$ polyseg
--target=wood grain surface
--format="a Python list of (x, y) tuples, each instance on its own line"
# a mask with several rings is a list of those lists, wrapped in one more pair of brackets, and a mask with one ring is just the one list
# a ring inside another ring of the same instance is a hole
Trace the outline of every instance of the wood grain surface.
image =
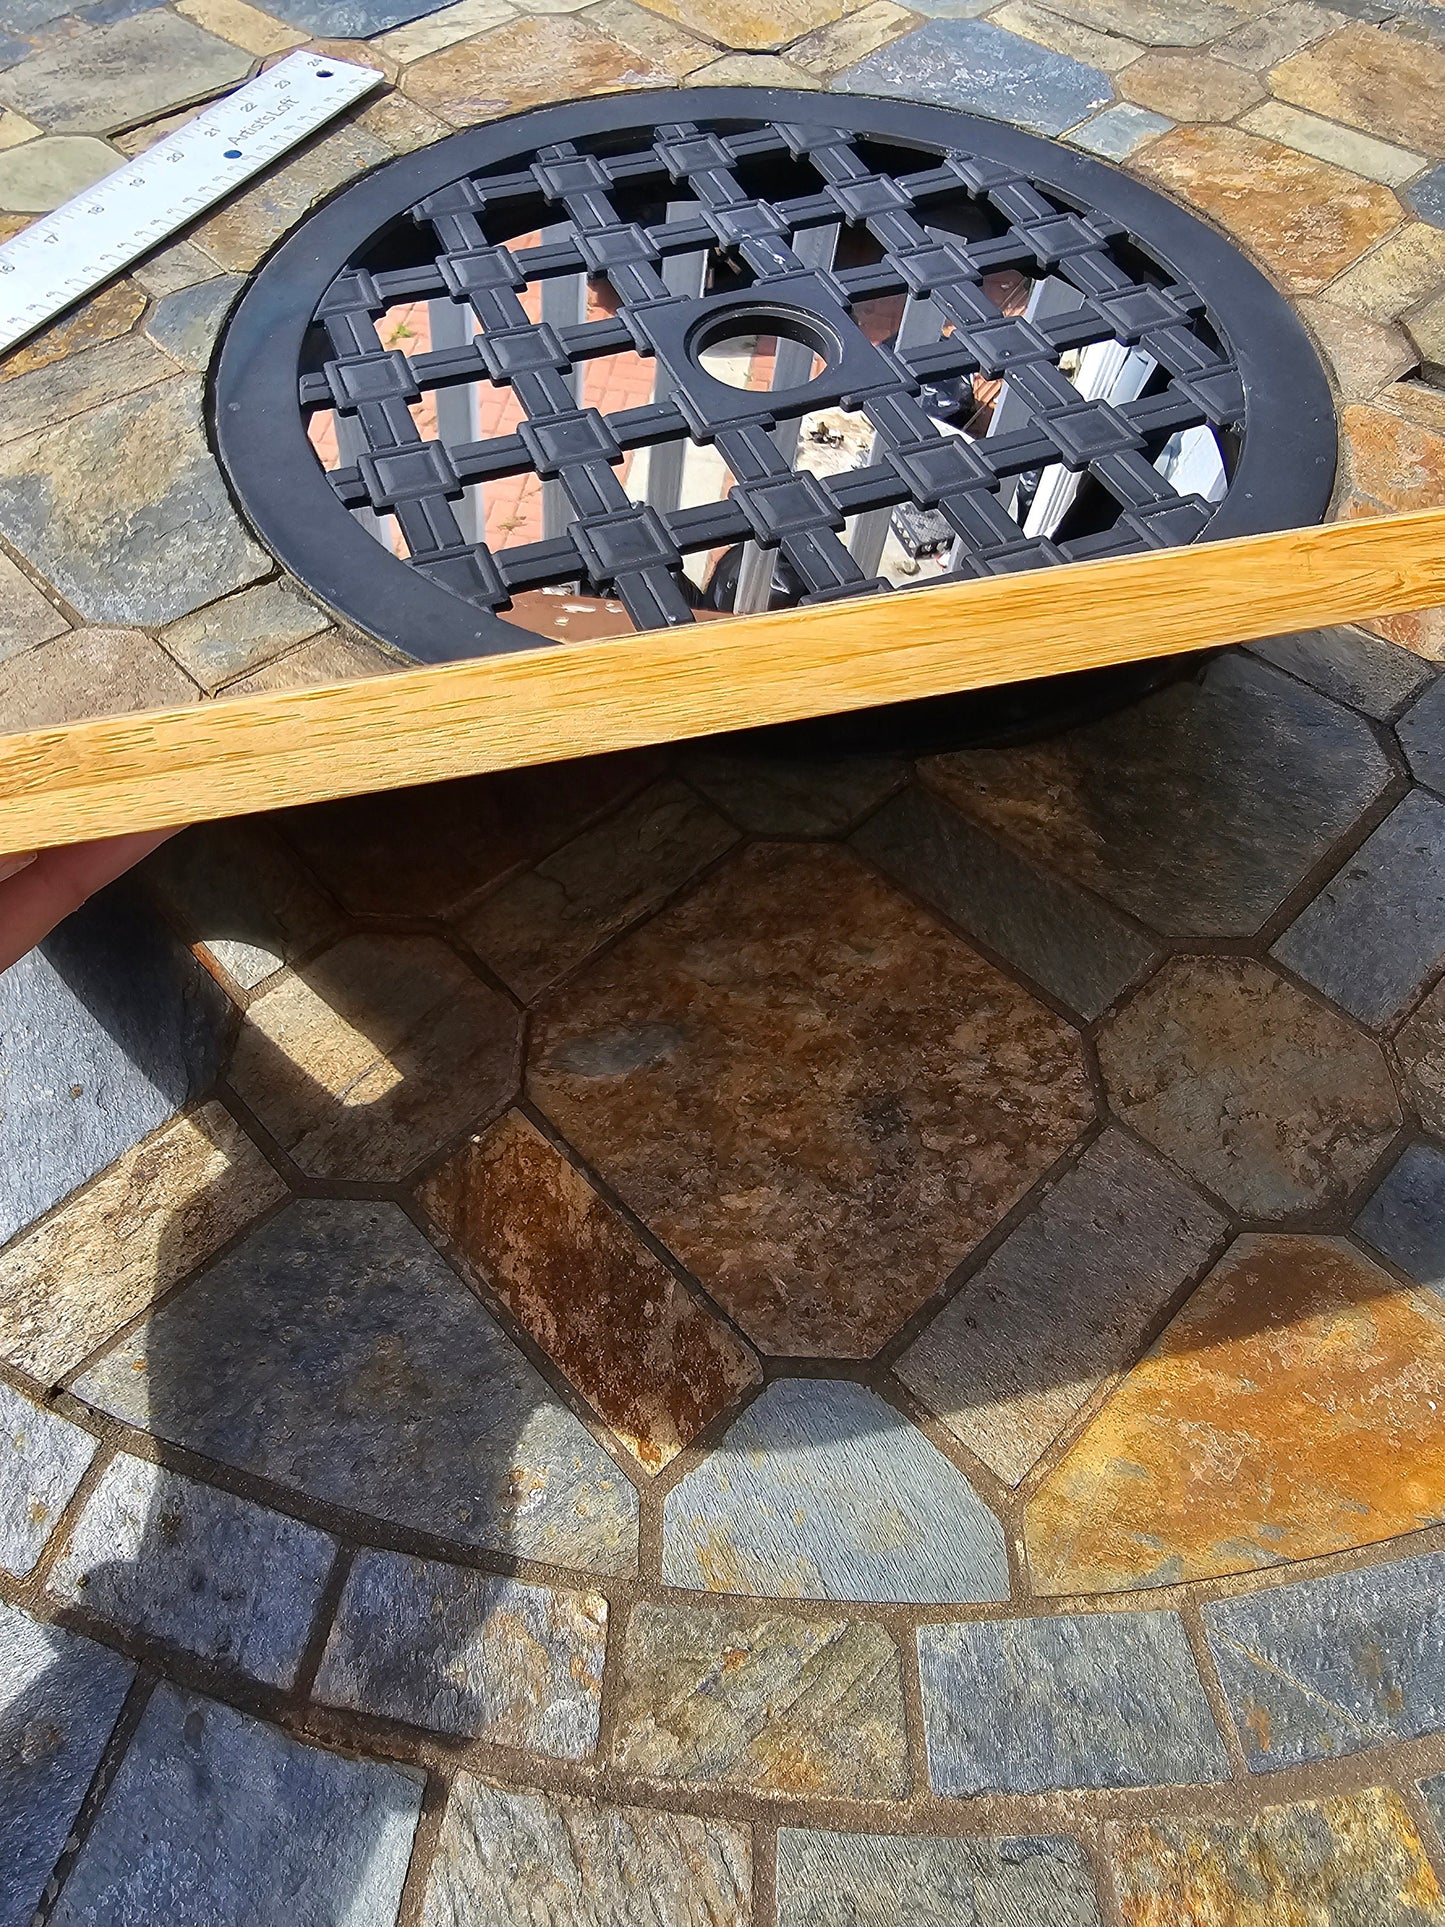
[(33, 848), (766, 724), (1186, 651), (1445, 603), (1445, 509), (1301, 530), (582, 643), (179, 709), (92, 720), (0, 738), (0, 850)]

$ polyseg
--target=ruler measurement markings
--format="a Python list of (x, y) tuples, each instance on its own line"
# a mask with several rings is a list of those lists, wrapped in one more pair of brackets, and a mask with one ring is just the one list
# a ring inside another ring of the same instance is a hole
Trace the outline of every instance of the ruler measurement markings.
[(0, 248), (0, 353), (11, 347), (287, 152), (385, 79), (378, 71), (308, 53), (294, 53), (50, 214), (43, 216)]

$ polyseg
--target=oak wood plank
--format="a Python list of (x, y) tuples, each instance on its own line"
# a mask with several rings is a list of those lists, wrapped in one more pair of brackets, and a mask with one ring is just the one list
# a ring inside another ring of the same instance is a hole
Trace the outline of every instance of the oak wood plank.
[(1445, 604), (1445, 508), (1225, 542), (564, 646), (179, 709), (102, 718), (0, 738), (0, 850), (39, 847), (725, 731), (1188, 651), (1329, 624)]

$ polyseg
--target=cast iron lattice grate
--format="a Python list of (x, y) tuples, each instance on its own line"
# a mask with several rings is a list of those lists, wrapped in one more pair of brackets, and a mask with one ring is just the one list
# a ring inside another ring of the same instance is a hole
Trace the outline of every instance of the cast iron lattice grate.
[[(1137, 182), (1045, 142), (944, 110), (889, 102), (744, 89), (624, 96), (539, 110), (444, 141), (357, 184), (302, 226), (254, 282), (229, 328), (217, 380), (219, 450), (245, 507), (280, 559), (340, 612), (421, 661), (537, 644), (501, 615), (540, 590), (616, 598), (638, 629), (687, 622), (708, 599), (700, 560), (735, 551), (727, 608), (825, 600), (893, 587), (881, 561), (894, 513), (933, 516), (945, 574), (982, 576), (1318, 519), (1332, 482), (1335, 427), (1314, 351), (1282, 299), (1221, 237)], [(799, 453), (801, 428), (834, 410), (865, 426), (869, 445), (854, 466), (818, 474)], [(510, 540), (487, 510), (488, 492), (530, 477), (543, 498), (540, 539)], [(622, 361), (651, 370), (651, 397), (628, 407), (594, 404), (594, 371)], [(764, 377), (717, 372), (718, 342), (777, 343)], [(714, 498), (684, 504), (682, 456), (712, 450)], [(425, 316), (420, 336), (387, 320), (407, 310)], [(504, 396), (510, 419), (478, 406)]]

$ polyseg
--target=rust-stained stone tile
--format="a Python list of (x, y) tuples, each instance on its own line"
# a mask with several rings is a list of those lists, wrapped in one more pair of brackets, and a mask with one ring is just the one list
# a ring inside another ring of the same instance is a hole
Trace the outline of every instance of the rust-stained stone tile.
[(1383, 386), (1410, 372), (1416, 359), (1402, 330), (1393, 324), (1377, 322), (1323, 297), (1302, 302), (1300, 308), (1333, 370), (1342, 397), (1346, 403), (1365, 402), (1375, 397)]
[(1256, 930), (1385, 786), (1390, 770), (1366, 725), (1318, 694), (1239, 653), (1220, 656), (1199, 679), (1184, 680), (1113, 716), (1027, 748), (969, 751), (932, 759), (924, 766), (930, 783), (966, 814), (1001, 833), (1047, 870), (1061, 871), (1164, 934), (1183, 936), (1245, 936)]
[(625, 87), (668, 85), (714, 56), (715, 49), (699, 43), (679, 61), (671, 45), (661, 45), (656, 60), (631, 48), (588, 22), (573, 16), (550, 15), (524, 17), (476, 40), (463, 42), (424, 58), (405, 70), (403, 90), (423, 107), (459, 128), (493, 116), (503, 106), (517, 108), (546, 103), (558, 97), (558, 75), (565, 75), (567, 91), (578, 96)]
[(1442, 102), (1445, 98), (1445, 53), (1425, 42), (1363, 24), (1349, 24), (1317, 46), (1282, 63), (1270, 76), (1272, 90), (1278, 98), (1430, 155), (1442, 151)]
[(1445, 231), (1420, 221), (1411, 221), (1382, 243), (1330, 288), (1330, 299), (1360, 310), (1379, 322), (1397, 319), (1433, 293), (1445, 288)]
[(488, 1133), (470, 1140), (426, 1183), (420, 1200), (580, 1395), (585, 1398), (647, 1469), (656, 1472), (760, 1375), (756, 1361), (635, 1236), (585, 1179), (520, 1113), (511, 1112)]
[(1379, 506), (1377, 512), (1401, 512), (1445, 505), (1445, 433), (1435, 433), (1409, 419), (1382, 407), (1352, 406), (1343, 411), (1341, 426), (1349, 478), (1355, 489)]
[(1152, 52), (1133, 62), (1115, 83), (1121, 96), (1177, 121), (1228, 121), (1264, 97), (1264, 88), (1255, 78), (1237, 67), (1192, 50), (1188, 53)]
[(473, 1119), (497, 1108), (514, 1088), (519, 1035), (518, 1013), (502, 996), (479, 981), (448, 948), (432, 938), (358, 935), (344, 940), (253, 1002), (247, 1010), (230, 1071), (235, 1090), (301, 1167), (317, 1175), (358, 1179), (399, 1179)]
[(847, 10), (845, 0), (648, 0), (651, 10), (727, 47), (757, 50), (777, 49), (804, 34), (832, 22)]
[(174, 362), (145, 339), (123, 335), (54, 359), (48, 357), (25, 373), (8, 369), (3, 408), (0, 412), (0, 442), (8, 443), (48, 429), (176, 374)]
[(122, 278), (18, 348), (8, 351), (0, 362), (0, 385), (63, 359), (76, 352), (126, 335), (147, 305), (145, 291), (132, 280)]
[(947, 1276), (960, 1259), (1078, 1134), (1093, 1112), (1075, 1033), (969, 948), (836, 848), (774, 845), (752, 848), (590, 967), (540, 1008), (531, 1080), (536, 1099), (752, 1339), (776, 1353), (867, 1357)]
[(1140, 1134), (1245, 1217), (1283, 1217), (1318, 1206), (1357, 1183), (1400, 1125), (1401, 1115), (1381, 1050), (1365, 1033), (1252, 958), (1175, 958), (1107, 1024), (1099, 1039), (1100, 1060), (1112, 1106)]
[(1401, 222), (1401, 209), (1394, 195), (1383, 187), (1279, 144), (1227, 126), (1180, 127), (1148, 145), (1134, 160), (1139, 171), (1216, 220), (1266, 262), (1298, 294), (1316, 293)]
[(47, 1384), (55, 1381), (286, 1193), (280, 1179), (220, 1105), (212, 1103), (168, 1125), (122, 1157), (83, 1191), (0, 1252), (0, 1355)]
[(230, 201), (191, 232), (189, 238), (227, 270), (248, 271), (256, 266), (268, 249), (321, 199), (392, 156), (390, 148), (369, 132), (353, 127), (337, 129)]
[(1040, 1487), (1027, 1508), (1026, 1537), (1035, 1583), (1044, 1594), (1103, 1592), (1201, 1579), (1379, 1542), (1445, 1519), (1445, 1314), (1436, 1293), (1405, 1289), (1343, 1240), (1312, 1236), (1241, 1237)]
[(410, 916), (444, 916), (521, 863), (533, 861), (607, 807), (618, 802), (656, 773), (658, 758), (649, 751), (573, 761), (562, 767), (510, 771), (290, 810), (276, 820), (318, 877), (354, 912)]
[(487, 896), (459, 925), (462, 936), (524, 1001), (529, 1001), (619, 932), (656, 908), (698, 870), (722, 854), (737, 840), (737, 831), (711, 807), (680, 782), (664, 781), (647, 790), (622, 810), (564, 845), (533, 869), (515, 877)]
[(899, 1798), (909, 1789), (900, 1659), (888, 1632), (876, 1624), (711, 1608), (641, 1605), (627, 1623), (613, 1761), (623, 1771), (666, 1781), (738, 1786), (765, 1793), (864, 1798)]
[(1111, 1844), (1123, 1927), (1440, 1927), (1445, 1921), (1445, 1898), (1409, 1811), (1395, 1791), (1379, 1786), (1352, 1795), (1267, 1808), (1255, 1817), (1206, 1821), (1164, 1821), (1129, 1829), (1111, 1829)]

